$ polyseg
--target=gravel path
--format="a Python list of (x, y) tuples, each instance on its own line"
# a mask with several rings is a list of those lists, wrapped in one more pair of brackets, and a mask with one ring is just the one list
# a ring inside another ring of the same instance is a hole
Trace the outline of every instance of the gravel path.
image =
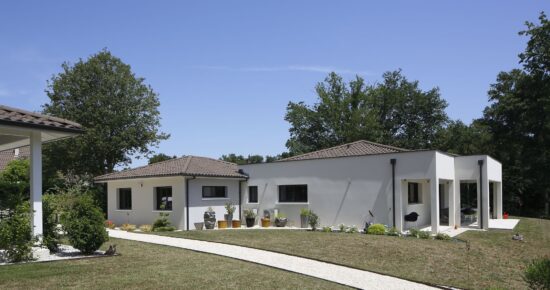
[(228, 257), (251, 262), (298, 273), (362, 289), (437, 289), (426, 285), (384, 275), (313, 260), (284, 254), (238, 246), (202, 241), (188, 239), (168, 237), (146, 234), (133, 233), (119, 230), (109, 230), (110, 237), (170, 246)]

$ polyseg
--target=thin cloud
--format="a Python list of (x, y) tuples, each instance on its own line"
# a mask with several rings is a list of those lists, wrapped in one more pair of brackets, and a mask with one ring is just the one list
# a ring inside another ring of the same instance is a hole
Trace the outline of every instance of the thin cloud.
[(278, 72), (293, 71), (304, 72), (323, 73), (327, 74), (328, 73), (333, 72), (345, 74), (371, 75), (374, 73), (367, 71), (355, 70), (338, 68), (334, 67), (324, 66), (317, 66), (295, 65), (288, 65), (290, 66), (270, 67), (241, 67), (219, 66), (192, 66), (193, 69), (208, 70), (230, 71), (235, 72)]

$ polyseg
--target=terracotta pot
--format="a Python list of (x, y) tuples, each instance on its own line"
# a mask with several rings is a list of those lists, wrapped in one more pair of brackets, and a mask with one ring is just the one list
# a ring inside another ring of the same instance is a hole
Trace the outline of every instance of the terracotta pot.
[(232, 223), (232, 228), (240, 228), (241, 226), (241, 221), (239, 220), (233, 220)]
[(227, 221), (223, 220), (219, 220), (221, 221), (218, 221), (218, 227), (219, 229), (223, 229), (227, 228)]
[(503, 215), (503, 219), (508, 219), (509, 215), (508, 213), (504, 213)]
[(262, 227), (269, 227), (271, 223), (270, 220), (271, 219), (266, 219), (262, 218), (261, 221)]

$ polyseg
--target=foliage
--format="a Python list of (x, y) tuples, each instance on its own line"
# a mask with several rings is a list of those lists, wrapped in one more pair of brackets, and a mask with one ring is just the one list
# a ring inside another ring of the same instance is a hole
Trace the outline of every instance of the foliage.
[(435, 239), (438, 240), (451, 240), (451, 237), (447, 234), (443, 233), (439, 233), (435, 235)]
[(320, 220), (317, 214), (311, 210), (310, 211), (308, 218), (308, 222), (313, 231), (315, 231), (320, 222)]
[(146, 225), (143, 225), (139, 226), (139, 230), (142, 232), (151, 232), (153, 231), (152, 226), (153, 225), (144, 224)]
[(162, 227), (158, 227), (154, 228), (153, 232), (154, 231), (157, 232), (169, 232), (174, 231), (177, 229), (173, 226), (166, 226)]
[(370, 226), (369, 226), (367, 230), (367, 234), (380, 235), (384, 235), (385, 233), (385, 226), (381, 224), (374, 224)]
[(145, 83), (143, 78), (135, 76), (130, 67), (105, 49), (85, 60), (81, 59), (74, 64), (66, 63), (62, 64), (62, 72), (52, 77), (46, 90), (50, 102), (44, 105), (44, 113), (78, 122), (86, 128), (86, 132), (78, 137), (50, 143), (44, 146), (44, 165), (53, 167), (64, 172), (72, 171), (77, 174), (87, 173), (97, 175), (113, 172), (115, 166), (126, 165), (131, 162), (131, 156), (150, 154), (150, 146), (156, 146), (160, 141), (169, 138), (166, 134), (159, 132), (160, 123), (159, 102), (157, 94)]
[(245, 218), (250, 219), (256, 218), (256, 215), (252, 209), (245, 209), (244, 212)]
[(356, 233), (358, 232), (358, 228), (354, 225), (353, 225), (349, 227), (348, 226), (346, 233)]
[(341, 77), (331, 72), (324, 82), (317, 84), (316, 89), (318, 100), (313, 106), (309, 106), (302, 102), (288, 104), (285, 118), (290, 124), (290, 138), (286, 144), (291, 154), (300, 154), (362, 139), (408, 148), (433, 148), (438, 132), (443, 129), (448, 119), (445, 110), (447, 103), (441, 98), (437, 87), (427, 91), (420, 90), (418, 81), (408, 81), (399, 70), (383, 73), (383, 83), (372, 85), (366, 85), (364, 79), (358, 77), (346, 84)]
[(322, 228), (322, 232), (332, 232), (332, 227), (328, 226), (323, 226)]
[(159, 153), (152, 156), (148, 159), (148, 164), (151, 164), (177, 158), (175, 155), (171, 157), (167, 155), (162, 153)]
[(340, 224), (339, 227), (339, 232), (342, 233), (346, 232), (347, 228), (347, 226), (343, 224)]
[(47, 194), (43, 196), (42, 202), (43, 218), (43, 231), (42, 244), (48, 248), (52, 252), (57, 252), (61, 237), (58, 226), (58, 217), (61, 213), (59, 204), (59, 200), (58, 196)]
[(417, 233), (417, 237), (421, 239), (430, 239), (431, 237), (431, 233), (428, 231), (418, 231)]
[(9, 213), (7, 217), (0, 219), (0, 249), (4, 249), (5, 251), (2, 258), (10, 262), (18, 262), (32, 259), (32, 246), (34, 242), (32, 235), (31, 220), (30, 208), (29, 203), (25, 202), (18, 205), (12, 210)]
[(247, 155), (249, 156), (245, 157), (242, 155), (237, 155), (233, 153), (226, 155), (222, 155), (219, 159), (224, 161), (229, 162), (235, 163), (240, 165), (247, 164), (252, 164), (263, 163), (264, 161), (264, 157), (260, 155)]
[(401, 235), (399, 231), (394, 227), (392, 227), (387, 230), (386, 235), (391, 236), (399, 236)]
[(136, 225), (126, 223), (121, 225), (120, 229), (126, 231), (135, 231), (136, 229)]
[(228, 202), (225, 204), (225, 208), (226, 210), (228, 215), (230, 215), (234, 213), (236, 209), (236, 207), (232, 202)]
[(116, 226), (113, 221), (109, 220), (106, 220), (105, 223), (105, 227), (109, 229), (114, 229)]
[(103, 214), (89, 193), (83, 193), (73, 200), (72, 204), (68, 210), (62, 214), (62, 224), (71, 245), (85, 254), (93, 254), (102, 244), (108, 240), (108, 235), (104, 225), (104, 219)]
[(16, 159), (9, 162), (4, 170), (0, 174), (0, 210), (8, 210), (13, 209), (24, 201), (29, 199), (30, 186), (29, 169), (29, 162), (25, 159)]
[(531, 261), (527, 266), (525, 270), (523, 275), (524, 281), (528, 284), (531, 289), (550, 289), (550, 258), (542, 258), (540, 259), (536, 259)]
[(307, 208), (301, 208), (300, 211), (300, 216), (309, 216), (310, 212), (311, 211)]
[(158, 229), (166, 228), (171, 226), (171, 224), (168, 218), (169, 217), (169, 213), (165, 213), (161, 212), (160, 214), (159, 212), (159, 217), (153, 224), (152, 230), (155, 231), (162, 231)]
[(282, 219), (287, 217), (286, 214), (282, 213), (283, 212), (279, 212), (275, 215), (275, 219)]

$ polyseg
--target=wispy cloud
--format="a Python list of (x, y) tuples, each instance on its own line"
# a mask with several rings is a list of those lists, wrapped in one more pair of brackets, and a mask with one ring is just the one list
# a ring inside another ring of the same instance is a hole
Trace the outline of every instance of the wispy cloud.
[(242, 67), (220, 66), (214, 66), (203, 65), (199, 66), (192, 66), (189, 68), (204, 70), (234, 71), (235, 72), (273, 72), (296, 71), (303, 72), (324, 73), (337, 72), (335, 73), (346, 74), (371, 75), (374, 74), (370, 71), (360, 70), (356, 70), (326, 66), (317, 66), (299, 65), (277, 66), (272, 67), (268, 66), (264, 67)]

